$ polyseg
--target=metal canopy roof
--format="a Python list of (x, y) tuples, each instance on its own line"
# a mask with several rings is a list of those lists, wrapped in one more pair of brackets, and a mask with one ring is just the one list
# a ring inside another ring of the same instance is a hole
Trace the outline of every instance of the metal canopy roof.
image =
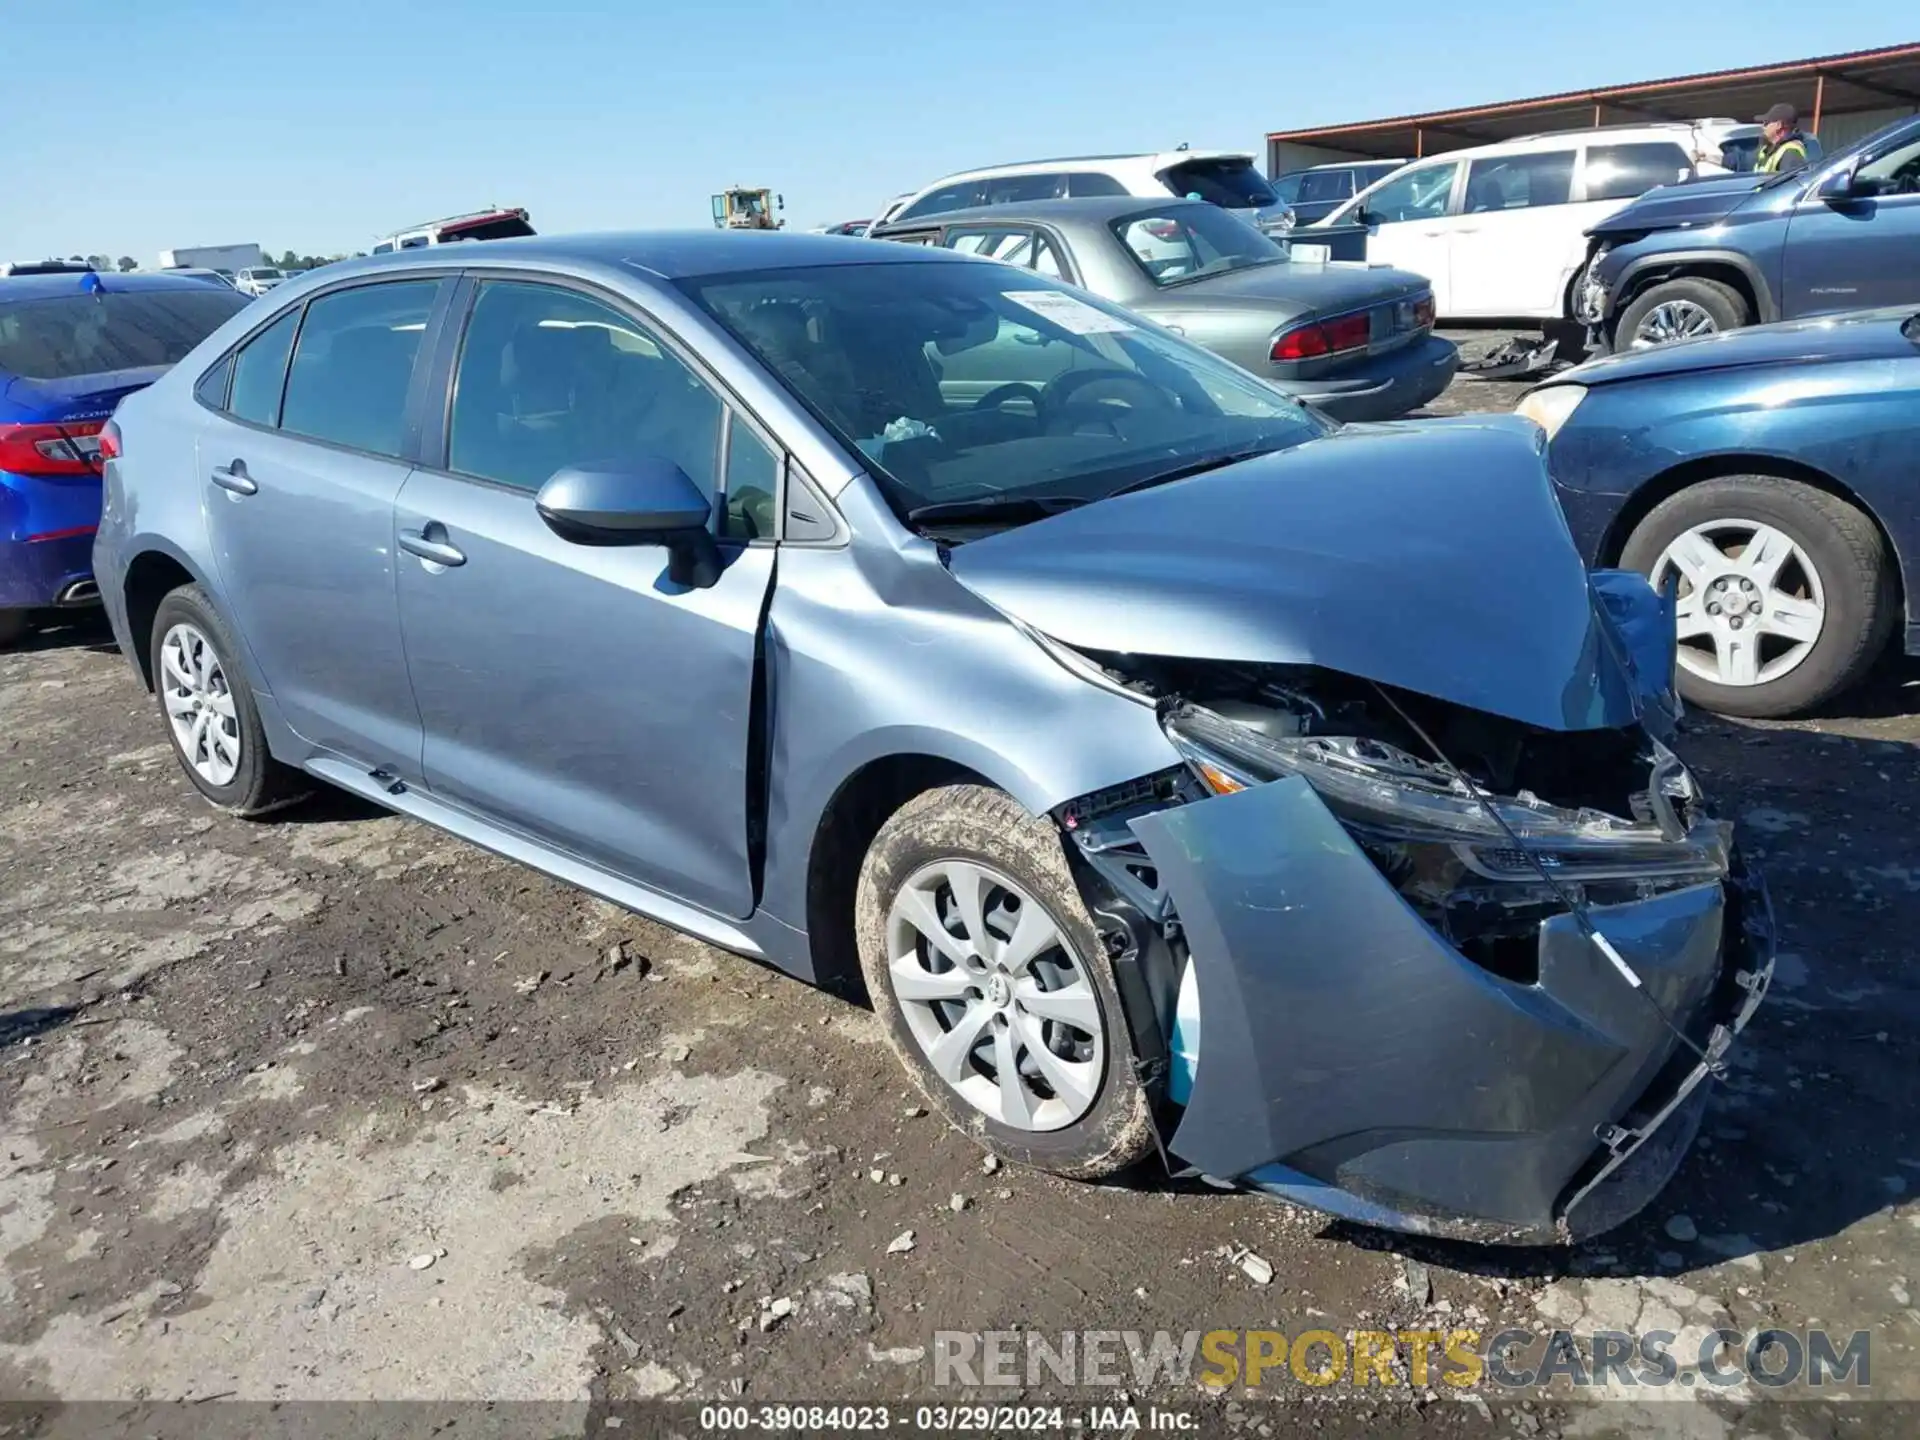
[(1781, 100), (1797, 106), (1808, 129), (1818, 130), (1819, 117), (1898, 106), (1920, 107), (1920, 43), (1603, 88), (1349, 124), (1268, 133), (1269, 153), (1280, 143), (1307, 145), (1379, 158), (1409, 158), (1543, 132), (1625, 122), (1729, 117), (1746, 122)]

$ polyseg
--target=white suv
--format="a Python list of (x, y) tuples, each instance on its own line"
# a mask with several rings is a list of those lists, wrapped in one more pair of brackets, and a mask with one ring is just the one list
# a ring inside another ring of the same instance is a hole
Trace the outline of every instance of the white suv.
[[(1363, 222), (1369, 227), (1366, 258), (1429, 277), (1440, 317), (1549, 321), (1571, 317), (1570, 298), (1587, 253), (1586, 231), (1651, 188), (1727, 172), (1721, 158), (1735, 153), (1758, 127), (1717, 120), (1607, 128), (1542, 135), (1452, 152), (1412, 163), (1378, 181), (1318, 224), (1328, 227)], [(1296, 242), (1311, 241), (1313, 226), (1296, 233)]]
[(1072, 157), (983, 168), (949, 175), (888, 204), (874, 225), (920, 220), (949, 211), (988, 205), (1091, 196), (1196, 197), (1244, 213), (1267, 231), (1290, 229), (1293, 219), (1247, 152), (1185, 149), (1149, 154)]
[(235, 289), (244, 294), (257, 297), (278, 286), (288, 278), (278, 267), (245, 267), (236, 272), (233, 283)]

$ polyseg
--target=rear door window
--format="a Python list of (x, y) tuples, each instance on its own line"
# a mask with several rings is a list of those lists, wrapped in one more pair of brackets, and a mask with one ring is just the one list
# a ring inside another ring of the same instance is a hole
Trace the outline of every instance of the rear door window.
[(129, 369), (173, 365), (248, 302), (246, 297), (202, 284), (182, 282), (182, 290), (76, 293), (0, 302), (0, 371), (36, 380), (62, 380)]
[(1057, 279), (1066, 279), (1066, 268), (1054, 244), (1045, 236), (1029, 228), (1020, 226), (990, 227), (952, 228), (945, 237), (945, 247), (964, 253), (979, 255), (1024, 268), (1028, 268)]
[(1100, 172), (1073, 172), (1068, 175), (1068, 196), (1075, 198), (1124, 196), (1130, 193), (1125, 185), (1113, 176)]
[(983, 183), (974, 179), (940, 187), (909, 205), (893, 219), (900, 221), (924, 217), (983, 204)]
[(1586, 200), (1593, 201), (1634, 198), (1657, 186), (1679, 183), (1692, 177), (1694, 171), (1683, 148), (1671, 141), (1590, 146), (1587, 152), (1584, 181)]
[(1201, 199), (1226, 208), (1267, 208), (1279, 203), (1274, 190), (1249, 159), (1203, 159), (1178, 163), (1162, 172), (1162, 179), (1173, 194)]
[(288, 374), (281, 419), (283, 431), (397, 459), (402, 455), (407, 399), (416, 360), (440, 281), (425, 279), (362, 286), (321, 296), (309, 303)]
[(1482, 158), (1471, 163), (1462, 211), (1469, 215), (1566, 204), (1571, 200), (1575, 152), (1571, 150)]
[(1066, 197), (1067, 177), (1064, 173), (1042, 173), (998, 177), (985, 182), (985, 204), (992, 205), (1020, 203)]
[(242, 346), (234, 357), (233, 378), (226, 409), (237, 418), (256, 424), (271, 427), (277, 425), (289, 358), (301, 310), (297, 307), (284, 314)]

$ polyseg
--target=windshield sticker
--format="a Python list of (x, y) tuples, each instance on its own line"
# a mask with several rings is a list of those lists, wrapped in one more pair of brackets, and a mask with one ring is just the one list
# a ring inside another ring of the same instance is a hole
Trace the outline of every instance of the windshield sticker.
[(1136, 328), (1124, 320), (1106, 313), (1064, 292), (1041, 290), (1011, 291), (1002, 295), (1074, 335), (1131, 332)]

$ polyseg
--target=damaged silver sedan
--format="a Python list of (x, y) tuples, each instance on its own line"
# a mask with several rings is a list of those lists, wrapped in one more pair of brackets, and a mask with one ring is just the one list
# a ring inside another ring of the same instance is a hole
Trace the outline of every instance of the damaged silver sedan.
[(112, 624), (201, 795), (236, 816), (276, 814), (321, 780), (433, 824), (738, 953), (871, 998), (896, 1052), (951, 1121), (1007, 1158), (1091, 1180), (1145, 1160), (1404, 1231), (1508, 1242), (1560, 1242), (1604, 1230), (1646, 1204), (1684, 1157), (1725, 1051), (1763, 996), (1772, 965), (1766, 900), (1671, 741), (1674, 614), (1637, 576), (1586, 574), (1552, 492), (1540, 432), (1520, 419), (1343, 428), (1167, 330), (1033, 273), (931, 250), (825, 238), (728, 235), (509, 241), (335, 265), (238, 317), (115, 417), (95, 566)]

